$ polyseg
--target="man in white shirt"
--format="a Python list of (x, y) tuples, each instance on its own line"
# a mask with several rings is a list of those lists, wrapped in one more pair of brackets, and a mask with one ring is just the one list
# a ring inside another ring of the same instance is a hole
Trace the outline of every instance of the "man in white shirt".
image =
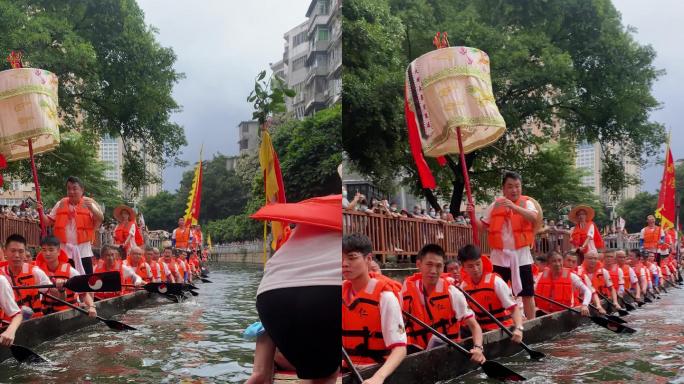
[[(535, 227), (540, 218), (538, 211), (533, 201), (529, 197), (522, 195), (521, 175), (508, 171), (503, 175), (502, 188), (504, 197), (498, 198), (486, 209), (482, 220), (476, 219), (477, 228), (485, 228), (488, 232), (488, 240), (491, 251), (491, 260), (494, 267), (494, 272), (498, 274), (506, 281), (511, 282), (514, 295), (522, 297), (526, 319), (534, 319), (536, 311), (534, 297), (534, 279), (532, 271), (533, 260), (530, 249), (535, 240)], [(475, 207), (469, 206), (467, 210), (472, 211)]]
[(54, 236), (60, 239), (61, 248), (65, 250), (73, 265), (81, 274), (90, 274), (94, 271), (92, 259), (93, 255), (91, 242), (94, 238), (94, 230), (99, 227), (103, 220), (103, 215), (94, 199), (84, 196), (84, 185), (80, 179), (72, 176), (68, 178), (66, 183), (67, 197), (62, 199), (54, 206), (49, 215), (44, 213), (42, 204), (38, 202), (37, 206), (43, 213), (43, 221), (49, 225), (54, 225)]
[[(26, 240), (22, 235), (14, 234), (6, 238), (5, 249), (8, 264), (0, 269), (0, 274), (4, 275), (13, 287), (18, 286), (49, 285), (52, 283), (46, 274), (39, 268), (25, 262), (26, 248)], [(46, 288), (41, 289), (25, 289), (15, 290), (15, 298), (16, 304), (20, 307), (26, 306), (32, 309), (34, 316), (38, 317), (42, 315), (43, 308), (40, 295), (41, 292), (47, 292)]]
[(18, 329), (22, 321), (22, 314), (20, 309), (14, 299), (14, 295), (11, 286), (6, 277), (0, 274), (0, 314), (4, 314), (4, 316), (11, 319), (10, 323), (4, 331), (0, 335), (0, 345), (3, 346), (8, 347), (12, 345), (14, 341), (17, 329)]

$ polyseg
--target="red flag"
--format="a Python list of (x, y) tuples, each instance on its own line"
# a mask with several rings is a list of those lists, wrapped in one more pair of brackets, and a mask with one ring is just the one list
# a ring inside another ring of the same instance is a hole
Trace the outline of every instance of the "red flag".
[(657, 206), (655, 213), (655, 217), (661, 219), (661, 227), (666, 230), (674, 227), (675, 217), (675, 170), (673, 158), (669, 144), (666, 151), (666, 157), (660, 191)]

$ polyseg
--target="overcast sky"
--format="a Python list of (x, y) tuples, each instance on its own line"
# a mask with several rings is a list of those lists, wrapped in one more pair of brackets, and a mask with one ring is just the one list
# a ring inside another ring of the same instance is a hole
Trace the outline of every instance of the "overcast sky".
[[(183, 0), (137, 0), (145, 13), (146, 22), (158, 28), (158, 39), (162, 45), (172, 47), (178, 57), (175, 68), (187, 76), (175, 87), (174, 96), (184, 110), (173, 116), (173, 120), (184, 126), (189, 145), (183, 149), (182, 159), (192, 162), (198, 159), (200, 146), (204, 142), (205, 159), (218, 152), (230, 155), (238, 153), (238, 139), (237, 126), (240, 121), (251, 119), (251, 107), (245, 100), (253, 85), (253, 77), (283, 55), (283, 33), (304, 21), (310, 0), (266, 0), (258, 1), (212, 0), (195, 1)], [(679, 0), (658, 0), (656, 7), (650, 2), (634, 0), (614, 0), (615, 7), (623, 14), (623, 24), (637, 27), (636, 40), (643, 44), (651, 44), (657, 52), (655, 66), (668, 72), (654, 85), (653, 94), (663, 105), (662, 109), (654, 112), (652, 118), (672, 130), (673, 153), (676, 160), (684, 155), (684, 136), (677, 119), (684, 109), (684, 99), (680, 96), (684, 77), (684, 51), (680, 47), (684, 29), (681, 18), (684, 14), (684, 2)], [(642, 171), (643, 190), (653, 191), (657, 190), (662, 172), (662, 166), (654, 166)], [(164, 170), (164, 188), (175, 192), (183, 171), (180, 167)]]
[[(284, 43), (283, 34), (305, 20), (305, 15), (311, 0), (271, 0), (249, 1), (227, 0), (137, 0), (145, 15), (145, 21), (159, 30), (157, 39), (163, 46), (172, 47), (177, 56), (175, 68), (187, 76), (174, 87), (174, 97), (182, 107), (182, 111), (171, 118), (184, 127), (188, 145), (183, 150), (182, 159), (192, 163), (197, 161), (202, 143), (204, 144), (204, 159), (218, 152), (229, 155), (238, 154), (238, 138), (237, 125), (242, 121), (251, 119), (252, 108), (246, 99), (253, 86), (254, 77), (262, 70), (269, 69), (269, 64), (282, 58)], [(169, 168), (164, 171), (164, 189), (172, 191), (177, 190), (184, 168)]]
[[(672, 151), (675, 160), (683, 157), (684, 131), (681, 126), (682, 116), (684, 109), (684, 99), (682, 95), (682, 86), (684, 82), (684, 52), (681, 47), (684, 34), (684, 24), (682, 20), (684, 13), (684, 2), (679, 0), (660, 0), (656, 2), (633, 0), (613, 0), (615, 7), (621, 12), (624, 25), (630, 25), (638, 29), (634, 37), (639, 43), (652, 45), (657, 53), (654, 63), (656, 68), (663, 69), (667, 72), (654, 86), (653, 91), (654, 96), (663, 104), (662, 108), (652, 114), (652, 120), (660, 122), (672, 131)], [(642, 172), (643, 185), (641, 189), (653, 192), (658, 189), (662, 173), (662, 164), (647, 169)]]

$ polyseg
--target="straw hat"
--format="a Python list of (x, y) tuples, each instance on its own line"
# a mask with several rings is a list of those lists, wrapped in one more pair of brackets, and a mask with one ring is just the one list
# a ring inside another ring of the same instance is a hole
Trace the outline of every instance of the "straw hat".
[(115, 208), (113, 212), (113, 216), (117, 221), (122, 222), (123, 220), (122, 216), (122, 212), (124, 211), (128, 212), (129, 216), (129, 221), (135, 221), (136, 216), (135, 212), (132, 208), (125, 205), (120, 205)]
[(594, 208), (591, 207), (585, 204), (580, 204), (572, 209), (568, 215), (568, 220), (569, 220), (576, 224), (579, 222), (579, 218), (578, 220), (577, 215), (579, 211), (583, 211), (586, 212), (587, 216), (587, 221), (591, 221), (594, 220), (594, 214), (595, 216)]
[(595, 215), (595, 211), (592, 207), (585, 204), (581, 204), (576, 206), (569, 212), (568, 217), (569, 220), (575, 223), (576, 223), (580, 220), (577, 217), (578, 212), (584, 210), (586, 213), (587, 217), (586, 222), (592, 221)]

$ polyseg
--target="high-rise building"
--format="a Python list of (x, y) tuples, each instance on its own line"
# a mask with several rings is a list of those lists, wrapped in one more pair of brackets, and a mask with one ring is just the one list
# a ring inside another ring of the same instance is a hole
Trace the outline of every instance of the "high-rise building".
[(340, 9), (342, 0), (312, 0), (305, 14), (308, 20), (298, 25), (284, 34), (285, 43), (283, 56), (281, 60), (271, 65), (273, 72), (285, 80), (289, 88), (296, 90), (296, 96), (287, 100), (286, 105), (287, 111), (300, 119), (332, 105), (339, 100), (341, 92), (341, 77), (342, 57)]
[(249, 153), (257, 150), (260, 144), (259, 131), (259, 123), (253, 120), (251, 121), (243, 121), (238, 125), (239, 137), (239, 150), (241, 155), (245, 153)]
[[(600, 143), (591, 143), (581, 142), (576, 147), (576, 155), (575, 162), (576, 168), (582, 168), (588, 173), (582, 177), (582, 184), (592, 188), (595, 194), (601, 198), (607, 204), (613, 206), (623, 200), (632, 198), (641, 191), (641, 185), (631, 185), (620, 192), (618, 196), (613, 197), (607, 192), (602, 183), (601, 177), (602, 163), (602, 153)], [(639, 165), (625, 158), (623, 161), (625, 172), (628, 177), (633, 177), (640, 180), (640, 169)]]

